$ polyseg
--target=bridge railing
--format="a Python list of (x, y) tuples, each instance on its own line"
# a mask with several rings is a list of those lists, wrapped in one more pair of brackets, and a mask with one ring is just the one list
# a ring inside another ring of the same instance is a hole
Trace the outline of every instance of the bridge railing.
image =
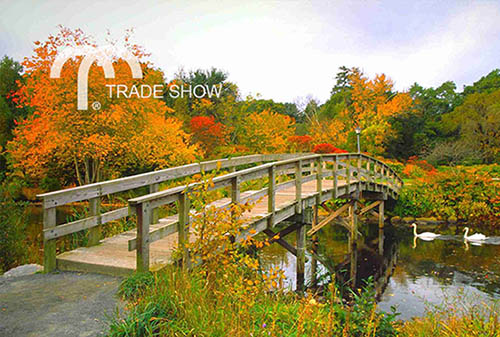
[[(258, 154), (245, 156), (208, 161), (180, 166), (122, 178), (36, 195), (43, 200), (43, 229), (44, 251), (44, 271), (51, 271), (56, 268), (56, 239), (85, 229), (94, 230), (103, 224), (124, 218), (130, 215), (128, 206), (101, 213), (101, 199), (106, 196), (137, 189), (145, 186), (149, 187), (149, 194), (159, 191), (160, 183), (197, 174), (203, 171), (207, 172), (218, 168), (235, 170), (239, 167), (246, 165), (281, 160), (301, 156), (301, 154)], [(83, 219), (58, 225), (56, 223), (56, 211), (58, 207), (81, 201), (89, 201), (90, 216)], [(157, 215), (152, 211), (150, 221), (155, 221)], [(97, 233), (96, 238), (92, 244), (98, 243), (100, 233)]]
[[(298, 157), (270, 163), (234, 172), (213, 178), (210, 190), (214, 190), (231, 187), (230, 201), (217, 207), (229, 207), (233, 203), (240, 203), (256, 201), (263, 197), (267, 197), (268, 204), (267, 213), (262, 215), (258, 220), (253, 222), (251, 227), (241, 233), (237, 240), (262, 231), (267, 228), (271, 229), (278, 223), (296, 214), (301, 214), (304, 208), (340, 196), (361, 190), (362, 185), (373, 185), (375, 190), (396, 196), (402, 186), (403, 182), (393, 169), (381, 161), (363, 154), (327, 154), (325, 155), (305, 155)], [(137, 237), (129, 241), (129, 251), (136, 250), (138, 272), (149, 270), (149, 244), (171, 234), (178, 233), (178, 243), (184, 253), (183, 260), (189, 260), (186, 245), (188, 238), (191, 209), (188, 194), (201, 183), (194, 183), (189, 185), (177, 187), (134, 198), (129, 200), (129, 205), (133, 213), (137, 214)], [(150, 232), (151, 214), (157, 208), (169, 204), (177, 204), (178, 220)], [(276, 193), (280, 191), (295, 186), (295, 201), (280, 208), (276, 208)], [(242, 195), (241, 190), (241, 183), (262, 178), (268, 178), (268, 187)], [(302, 192), (302, 184), (316, 179), (316, 192), (305, 196)], [(334, 187), (325, 191), (322, 185), (325, 178), (332, 178)], [(280, 175), (292, 175), (293, 179), (277, 184), (275, 179)]]

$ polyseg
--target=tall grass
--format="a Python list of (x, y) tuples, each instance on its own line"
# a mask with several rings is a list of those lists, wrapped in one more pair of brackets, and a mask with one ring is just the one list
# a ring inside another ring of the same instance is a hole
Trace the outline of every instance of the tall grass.
[(128, 314), (124, 319), (116, 318), (111, 324), (109, 336), (323, 336), (395, 336), (395, 314), (377, 313), (371, 286), (367, 286), (363, 291), (355, 295), (353, 305), (346, 305), (338, 298), (335, 288), (331, 287), (326, 296), (320, 297), (309, 294), (301, 296), (291, 292), (259, 292), (252, 298), (228, 296), (220, 296), (208, 284), (207, 279), (195, 270), (188, 272), (170, 266), (165, 270), (155, 274), (136, 274), (122, 283), (119, 294), (125, 299), (129, 301)]

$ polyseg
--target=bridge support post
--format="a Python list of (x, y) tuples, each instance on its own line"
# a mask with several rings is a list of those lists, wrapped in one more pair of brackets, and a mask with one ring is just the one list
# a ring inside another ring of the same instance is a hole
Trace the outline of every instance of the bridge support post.
[(151, 211), (149, 202), (139, 203), (136, 207), (137, 221), (137, 237), (136, 260), (136, 266), (137, 272), (148, 272), (149, 270), (149, 228), (151, 216)]
[[(101, 237), (101, 230), (100, 221), (99, 222), (98, 220), (98, 225), (89, 229), (89, 235), (88, 246), (94, 246), (98, 244), (99, 244)], [(100, 197), (96, 197), (98, 198), (93, 198), (89, 200), (89, 204), (90, 214), (92, 216), (98, 216), (98, 219), (100, 220)]]
[(316, 287), (317, 283), (317, 259), (316, 257), (318, 245), (318, 240), (316, 235), (313, 235), (312, 239), (311, 240), (311, 246), (313, 254), (312, 253), (311, 260), (311, 285)]
[(178, 244), (181, 249), (182, 253), (182, 269), (190, 269), (190, 263), (188, 247), (187, 248), (188, 240), (188, 230), (189, 218), (190, 204), (188, 196), (187, 191), (179, 196), (179, 214), (178, 237)]
[(296, 289), (300, 292), (304, 290), (304, 285), (305, 277), (304, 279), (305, 271), (305, 257), (306, 239), (305, 230), (306, 228), (304, 223), (301, 223), (299, 227), (296, 231), (296, 240), (297, 242), (296, 247), (297, 251), (296, 266)]
[(354, 288), (356, 282), (357, 262), (357, 235), (358, 231), (357, 218), (357, 200), (351, 200), (350, 203), (349, 212), (351, 232), (350, 235), (350, 251), (351, 257), (350, 270), (350, 274), (351, 284)]
[(379, 228), (384, 228), (385, 217), (384, 214), (384, 200), (382, 200), (379, 205), (378, 208), (378, 216)]
[[(47, 273), (54, 271), (56, 268), (56, 239), (48, 240), (44, 238), (44, 272)], [(44, 230), (56, 227), (56, 207), (48, 208), (44, 207), (43, 218), (43, 226)]]
[(384, 233), (384, 229), (381, 227), (379, 227), (378, 240), (378, 250), (380, 255), (383, 255), (384, 253), (384, 240), (385, 238)]
[[(316, 276), (317, 272), (317, 261), (316, 256), (318, 244), (317, 236), (313, 235), (311, 239), (311, 248), (313, 253), (311, 257), (311, 283), (314, 287), (315, 286), (317, 282)], [(319, 205), (315, 205), (313, 209), (314, 210), (313, 215), (313, 219), (312, 224), (313, 228), (317, 225), (319, 220), (318, 213), (319, 209)]]

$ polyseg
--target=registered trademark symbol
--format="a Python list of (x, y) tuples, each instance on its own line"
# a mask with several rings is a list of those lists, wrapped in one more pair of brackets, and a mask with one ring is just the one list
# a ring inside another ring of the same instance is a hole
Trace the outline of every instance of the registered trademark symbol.
[(100, 110), (101, 108), (101, 103), (97, 101), (96, 101), (92, 103), (92, 108), (95, 110)]

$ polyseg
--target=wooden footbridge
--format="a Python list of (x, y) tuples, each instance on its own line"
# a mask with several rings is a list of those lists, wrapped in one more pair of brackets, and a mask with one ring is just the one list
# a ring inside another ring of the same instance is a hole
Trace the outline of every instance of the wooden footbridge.
[[(42, 194), (44, 213), (44, 266), (46, 273), (55, 269), (94, 272), (118, 275), (125, 275), (135, 271), (157, 270), (171, 262), (171, 254), (178, 246), (182, 246), (189, 240), (190, 206), (188, 194), (198, 183), (161, 190), (162, 184), (171, 186), (173, 181), (200, 173), (219, 169), (227, 172), (214, 178), (211, 190), (227, 189), (230, 197), (215, 201), (212, 205), (222, 208), (228, 207), (233, 203), (255, 202), (253, 209), (244, 216), (246, 224), (239, 238), (263, 233), (274, 238), (276, 225), (286, 221), (289, 226), (281, 231), (277, 242), (297, 256), (297, 268), (298, 284), (303, 283), (306, 244), (306, 226), (311, 225), (307, 234), (312, 235), (325, 225), (340, 219), (341, 223), (350, 230), (352, 243), (356, 243), (357, 231), (357, 217), (365, 212), (378, 212), (379, 226), (384, 227), (384, 202), (389, 199), (396, 199), (403, 182), (394, 171), (384, 163), (364, 154), (350, 153), (320, 155), (304, 154), (285, 154), (253, 155), (198, 163)], [(87, 218), (63, 224), (56, 225), (56, 209), (61, 206), (83, 201), (88, 202), (90, 214)], [(89, 246), (58, 254), (56, 250), (56, 239), (83, 230), (89, 230)], [(142, 191), (145, 195), (128, 200), (128, 206), (101, 213), (101, 199), (113, 194), (134, 190)], [(99, 226), (106, 223), (128, 217), (137, 221), (137, 228), (102, 240)], [(178, 214), (158, 219), (158, 209), (162, 206), (175, 204)], [(348, 202), (334, 211), (324, 204), (333, 198), (346, 198)], [(297, 232), (296, 248), (282, 238), (292, 232)], [(257, 190), (247, 189), (252, 181), (265, 181), (267, 186)], [(317, 215), (318, 206), (330, 212), (324, 219), (319, 219)], [(347, 213), (348, 217), (342, 218), (343, 213)]]

